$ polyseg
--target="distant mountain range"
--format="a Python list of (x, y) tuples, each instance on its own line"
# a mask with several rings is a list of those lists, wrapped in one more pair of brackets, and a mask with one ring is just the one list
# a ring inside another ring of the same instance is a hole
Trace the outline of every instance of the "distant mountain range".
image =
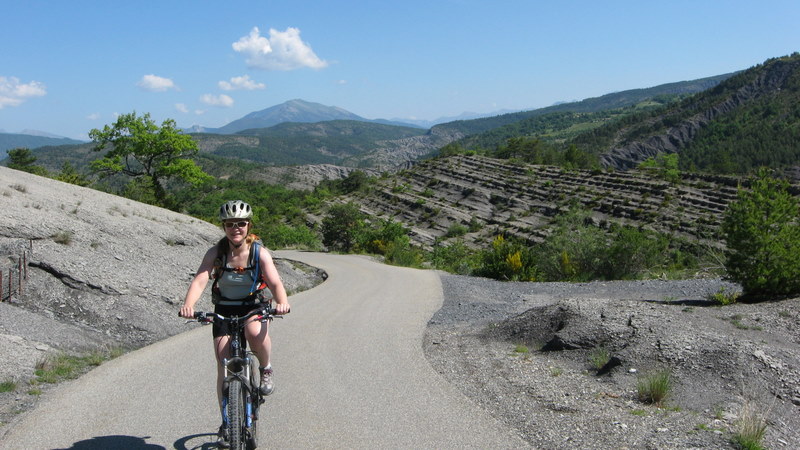
[(380, 119), (372, 120), (364, 118), (339, 107), (324, 105), (299, 99), (295, 99), (258, 111), (252, 112), (219, 128), (212, 128), (196, 126), (186, 129), (187, 132), (201, 133), (228, 134), (239, 133), (248, 130), (268, 128), (283, 123), (313, 123), (337, 120), (348, 120), (389, 125), (421, 127), (407, 122)]
[[(59, 136), (36, 130), (24, 130), (19, 133), (10, 133), (0, 132), (0, 152), (4, 152), (11, 149), (24, 147), (30, 149), (48, 146), (70, 145), (83, 144), (84, 141), (77, 140)], [(0, 156), (5, 157), (1, 153)]]

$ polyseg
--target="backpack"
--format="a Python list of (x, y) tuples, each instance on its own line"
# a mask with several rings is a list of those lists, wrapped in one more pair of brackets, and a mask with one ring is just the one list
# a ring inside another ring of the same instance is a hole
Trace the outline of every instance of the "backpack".
[[(217, 245), (217, 256), (214, 262), (212, 276), (213, 280), (212, 289), (212, 303), (216, 305), (243, 305), (254, 304), (258, 301), (263, 303), (264, 299), (262, 291), (268, 286), (260, 269), (260, 258), (258, 258), (260, 248), (264, 245), (254, 235), (250, 235), (255, 238), (251, 245), (247, 265), (249, 266), (242, 268), (231, 268), (227, 267), (227, 257), (229, 246), (227, 238), (222, 238)], [(228, 299), (222, 295), (218, 285), (219, 280), (224, 272), (230, 272), (235, 271), (239, 272), (250, 271), (253, 284), (247, 297), (240, 299)]]

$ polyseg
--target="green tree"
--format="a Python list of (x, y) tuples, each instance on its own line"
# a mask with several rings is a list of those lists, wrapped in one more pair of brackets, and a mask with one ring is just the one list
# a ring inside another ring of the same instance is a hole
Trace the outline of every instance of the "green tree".
[(105, 175), (123, 174), (139, 181), (138, 186), (150, 186), (157, 204), (167, 206), (166, 182), (171, 179), (178, 179), (193, 185), (199, 184), (212, 178), (190, 159), (198, 152), (197, 144), (191, 136), (183, 134), (172, 119), (165, 120), (160, 127), (150, 117), (149, 112), (140, 117), (133, 113), (121, 115), (112, 126), (106, 125), (102, 130), (94, 129), (89, 132), (89, 136), (96, 144), (94, 151), (101, 151), (111, 146), (104, 157), (91, 163), (92, 170)]
[(671, 183), (676, 183), (680, 181), (680, 173), (678, 169), (679, 165), (679, 157), (677, 153), (668, 154), (664, 153), (660, 153), (655, 157), (651, 157), (639, 164), (639, 168), (655, 170), (659, 177)]
[(745, 294), (760, 295), (783, 295), (800, 293), (800, 279), (797, 275), (800, 271), (800, 223), (798, 223), (798, 200), (789, 193), (787, 181), (772, 178), (766, 170), (761, 170), (753, 181), (750, 190), (740, 189), (737, 200), (730, 204), (723, 219), (722, 230), (727, 244), (726, 261), (725, 266), (729, 276), (732, 280), (741, 284)]
[(44, 167), (34, 164), (37, 159), (33, 154), (30, 149), (22, 147), (24, 148), (17, 148), (8, 150), (9, 160), (8, 167), (10, 168), (44, 176), (48, 175), (47, 171)]
[(62, 166), (61, 172), (56, 175), (55, 179), (60, 181), (77, 185), (82, 186), (87, 186), (91, 183), (85, 176), (77, 171), (73, 165), (68, 162), (64, 162)]
[(329, 210), (328, 215), (322, 221), (322, 228), (323, 244), (333, 250), (349, 252), (354, 248), (357, 242), (358, 238), (364, 227), (364, 215), (354, 203), (349, 203), (332, 206)]

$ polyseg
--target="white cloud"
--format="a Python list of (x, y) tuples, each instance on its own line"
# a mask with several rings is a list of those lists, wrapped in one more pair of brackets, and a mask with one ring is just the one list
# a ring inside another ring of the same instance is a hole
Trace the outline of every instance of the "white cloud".
[(234, 105), (234, 100), (230, 96), (223, 94), (219, 95), (205, 94), (200, 98), (201, 102), (202, 102), (211, 106), (226, 107), (230, 107)]
[(86, 118), (93, 121), (100, 119), (100, 114), (96, 113), (90, 113)]
[(341, 79), (336, 81), (336, 84), (341, 85), (345, 85), (349, 82), (347, 80)]
[(185, 104), (181, 103), (177, 103), (174, 105), (176, 110), (183, 113), (187, 113), (188, 112), (188, 108)]
[(46, 95), (46, 88), (44, 84), (40, 82), (34, 81), (27, 83), (21, 83), (19, 79), (15, 77), (8, 77), (0, 76), (0, 109), (6, 106), (18, 106), (31, 97), (37, 97)]
[(259, 90), (267, 88), (265, 84), (256, 82), (250, 79), (248, 75), (244, 75), (239, 77), (232, 77), (229, 82), (227, 81), (219, 81), (218, 85), (221, 89), (226, 91), (237, 90)]
[(249, 35), (241, 38), (236, 42), (232, 44), (234, 51), (245, 54), (248, 67), (269, 70), (291, 70), (306, 67), (317, 69), (327, 67), (328, 63), (317, 56), (308, 44), (304, 43), (300, 37), (300, 29), (289, 27), (283, 33), (274, 29), (269, 29), (269, 38), (261, 36), (258, 27), (254, 27)]
[(171, 79), (157, 76), (153, 74), (142, 76), (142, 79), (136, 85), (147, 91), (154, 92), (163, 92), (172, 89), (177, 89), (177, 87)]

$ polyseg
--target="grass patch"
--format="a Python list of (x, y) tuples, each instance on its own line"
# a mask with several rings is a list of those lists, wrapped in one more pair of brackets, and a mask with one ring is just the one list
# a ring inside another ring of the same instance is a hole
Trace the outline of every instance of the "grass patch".
[(563, 369), (559, 367), (550, 367), (549, 369), (551, 377), (557, 377), (563, 374)]
[(526, 345), (519, 344), (518, 346), (517, 344), (514, 350), (515, 353), (520, 353), (524, 354), (529, 353), (530, 350), (529, 349)]
[(744, 316), (740, 314), (736, 314), (728, 318), (731, 322), (737, 329), (746, 330), (755, 330), (760, 331), (764, 329), (759, 326), (750, 326), (743, 323), (742, 320)]
[(645, 403), (653, 404), (660, 407), (669, 395), (672, 387), (672, 377), (669, 370), (663, 370), (644, 376), (640, 377), (637, 383), (637, 392), (639, 400)]
[(718, 304), (722, 306), (725, 306), (736, 303), (741, 294), (738, 292), (727, 292), (724, 288), (720, 288), (717, 292), (708, 296), (708, 300)]
[(17, 385), (13, 380), (8, 380), (1, 383), (0, 384), (0, 393), (12, 392), (16, 389)]
[(648, 415), (647, 411), (642, 409), (635, 409), (631, 411), (632, 416), (633, 415), (643, 417)]
[(595, 370), (599, 370), (603, 368), (611, 359), (611, 354), (605, 347), (601, 346), (595, 348), (590, 352), (589, 357), (589, 361)]
[(74, 379), (81, 375), (93, 367), (98, 366), (107, 360), (112, 359), (122, 354), (122, 349), (114, 349), (109, 351), (94, 351), (87, 354), (79, 355), (71, 355), (64, 353), (51, 354), (39, 361), (36, 365), (34, 373), (36, 377), (35, 381), (42, 383), (57, 383), (64, 380)]
[(767, 427), (767, 421), (766, 414), (761, 411), (748, 401), (743, 407), (732, 436), (732, 442), (745, 450), (761, 450), (766, 448), (762, 443)]

